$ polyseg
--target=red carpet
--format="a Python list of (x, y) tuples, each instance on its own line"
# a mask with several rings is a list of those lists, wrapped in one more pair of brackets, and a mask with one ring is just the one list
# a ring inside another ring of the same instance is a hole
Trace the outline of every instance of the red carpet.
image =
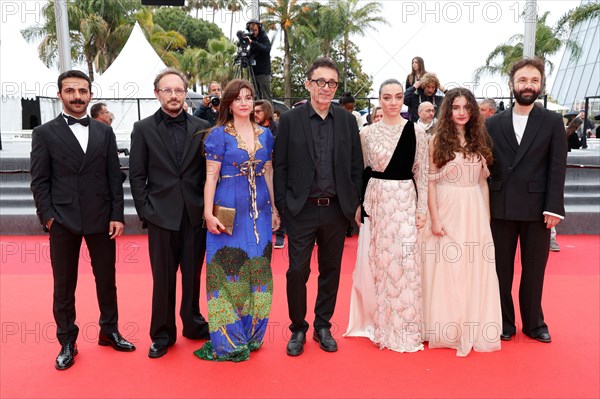
[[(336, 354), (324, 353), (312, 339), (307, 342), (304, 355), (297, 358), (287, 357), (285, 347), (289, 335), (285, 290), (286, 250), (274, 250), (275, 293), (269, 329), (264, 347), (242, 363), (213, 363), (199, 360), (191, 353), (203, 343), (181, 337), (164, 358), (153, 360), (148, 358), (151, 285), (146, 236), (124, 236), (118, 242), (117, 280), (121, 333), (137, 345), (137, 352), (121, 353), (97, 345), (98, 313), (93, 278), (87, 254), (83, 252), (77, 295), (77, 319), (80, 327), (79, 350), (75, 366), (61, 373), (54, 369), (53, 362), (59, 350), (52, 315), (52, 283), (47, 236), (1, 237), (0, 296), (1, 349), (0, 354), (0, 398), (186, 398), (197, 397), (220, 398), (240, 397), (293, 398), (434, 398), (600, 398), (600, 323), (599, 236), (559, 236), (561, 253), (551, 253), (544, 294), (544, 311), (554, 341), (550, 344), (542, 344), (518, 334), (515, 341), (503, 344), (501, 351), (493, 353), (472, 353), (466, 358), (458, 358), (452, 350), (427, 350), (414, 354), (402, 354), (378, 349), (366, 339), (340, 337), (347, 324), (351, 279), (356, 249), (356, 237), (347, 241), (338, 303), (333, 322), (340, 349)], [(309, 310), (315, 303), (316, 272), (309, 282)], [(201, 307), (204, 312), (207, 304), (203, 295)]]

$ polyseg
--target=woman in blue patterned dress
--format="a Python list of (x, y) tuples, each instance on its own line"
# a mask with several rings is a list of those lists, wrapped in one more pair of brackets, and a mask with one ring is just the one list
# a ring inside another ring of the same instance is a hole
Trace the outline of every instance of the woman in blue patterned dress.
[[(219, 119), (216, 126), (208, 134), (204, 142), (207, 166), (207, 177), (204, 190), (205, 209), (204, 214), (208, 231), (206, 252), (208, 313), (210, 341), (194, 353), (202, 359), (240, 361), (247, 360), (251, 351), (259, 349), (263, 342), (271, 306), (273, 283), (271, 270), (272, 230), (279, 227), (280, 220), (273, 203), (272, 168), (271, 154), (274, 140), (271, 132), (253, 122), (252, 114), (254, 93), (250, 82), (237, 79), (227, 85), (220, 106)], [(224, 226), (213, 214), (213, 204), (236, 210), (232, 235), (224, 231)]]

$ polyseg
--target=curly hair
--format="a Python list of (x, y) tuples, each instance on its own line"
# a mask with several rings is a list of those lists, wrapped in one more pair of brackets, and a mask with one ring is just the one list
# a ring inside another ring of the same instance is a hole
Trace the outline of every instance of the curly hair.
[(432, 85), (436, 87), (437, 90), (440, 86), (440, 83), (438, 78), (436, 74), (427, 72), (429, 73), (426, 73), (421, 77), (420, 82), (421, 88), (425, 88), (427, 86)]
[[(477, 154), (485, 159), (490, 166), (493, 162), (493, 158), (490, 137), (483, 123), (483, 119), (480, 113), (478, 105), (474, 96), (471, 91), (465, 88), (455, 88), (446, 92), (445, 96), (438, 114), (438, 121), (435, 128), (434, 142), (433, 161), (436, 166), (440, 168), (454, 159), (456, 152), (462, 152), (465, 157), (469, 155)], [(464, 97), (467, 101), (467, 105), (470, 117), (465, 127), (465, 133), (466, 147), (461, 147), (459, 140), (458, 131), (452, 119), (452, 106), (455, 100), (460, 97)]]

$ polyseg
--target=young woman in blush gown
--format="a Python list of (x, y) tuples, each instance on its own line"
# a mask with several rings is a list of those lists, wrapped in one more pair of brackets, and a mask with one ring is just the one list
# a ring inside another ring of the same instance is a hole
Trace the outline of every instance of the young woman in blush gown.
[[(421, 330), (421, 265), (417, 242), (417, 230), (425, 224), (427, 203), (427, 143), (424, 131), (400, 116), (403, 100), (403, 85), (395, 79), (388, 79), (380, 86), (379, 100), (383, 110), (383, 120), (363, 128), (361, 136), (366, 167), (371, 169), (371, 175), (365, 190), (363, 205), (368, 218), (368, 244), (359, 236), (359, 253), (354, 274), (354, 286), (351, 300), (350, 321), (346, 336), (362, 336), (370, 338), (381, 349), (385, 348), (400, 352), (415, 352), (423, 349)], [(357, 213), (357, 224), (361, 215)]]
[(489, 172), (487, 166), (493, 161), (489, 137), (483, 123), (476, 100), (468, 89), (457, 88), (448, 91), (442, 104), (434, 135), (429, 142), (429, 222), (422, 232), (424, 337), (430, 348), (453, 348), (458, 356), (467, 356), (471, 350), (487, 352), (500, 350), (500, 335), (502, 328), (499, 289), (494, 260), (494, 246), (490, 227), (489, 196), (487, 182)]

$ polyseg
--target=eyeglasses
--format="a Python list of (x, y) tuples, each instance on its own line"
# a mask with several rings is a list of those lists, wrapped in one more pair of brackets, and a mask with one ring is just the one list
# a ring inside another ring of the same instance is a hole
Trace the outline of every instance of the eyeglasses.
[(322, 88), (326, 86), (326, 84), (329, 88), (334, 89), (338, 87), (338, 82), (334, 81), (326, 81), (323, 79), (319, 79), (315, 80), (311, 79), (310, 82), (312, 83), (316, 83), (317, 86)]
[(251, 97), (247, 97), (243, 98), (242, 97), (238, 97), (234, 99), (234, 102), (237, 104), (239, 104), (243, 102), (246, 103), (253, 103), (254, 101), (255, 100)]
[(185, 94), (187, 92), (183, 89), (178, 88), (176, 89), (166, 88), (162, 88), (157, 90), (165, 94), (172, 95), (173, 93), (178, 96), (181, 96)]

